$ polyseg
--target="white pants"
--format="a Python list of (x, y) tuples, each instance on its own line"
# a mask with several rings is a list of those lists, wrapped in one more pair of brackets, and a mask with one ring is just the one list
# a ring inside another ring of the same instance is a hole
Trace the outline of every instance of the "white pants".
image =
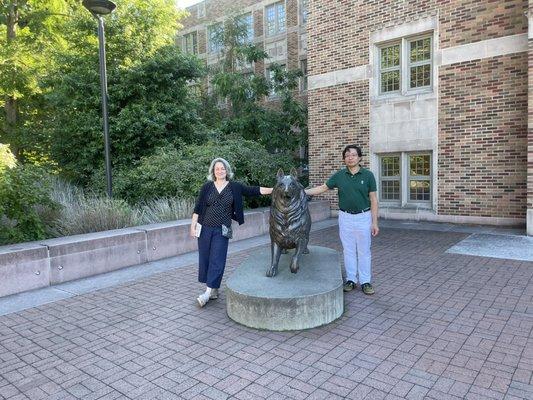
[(346, 273), (346, 279), (361, 284), (370, 283), (371, 279), (371, 226), (372, 220), (370, 211), (365, 212), (358, 214), (350, 214), (339, 210), (339, 215), (338, 219), (339, 225), (339, 234), (343, 246), (344, 262)]

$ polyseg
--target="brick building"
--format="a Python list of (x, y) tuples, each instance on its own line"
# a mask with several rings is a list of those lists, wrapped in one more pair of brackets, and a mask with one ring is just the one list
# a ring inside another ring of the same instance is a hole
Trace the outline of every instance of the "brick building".
[(256, 63), (248, 68), (243, 67), (243, 73), (250, 72), (252, 68), (256, 74), (264, 74), (269, 78), (269, 64), (274, 62), (283, 66), (290, 70), (301, 69), (304, 75), (300, 83), (300, 91), (301, 97), (305, 102), (307, 87), (307, 37), (306, 33), (307, 9), (308, 0), (288, 0), (276, 1), (266, 0), (262, 1), (252, 0), (205, 0), (187, 8), (189, 15), (182, 23), (184, 28), (179, 32), (179, 42), (183, 50), (189, 53), (196, 54), (209, 65), (216, 63), (220, 54), (220, 49), (213, 37), (219, 24), (230, 14), (240, 16), (249, 27), (248, 39), (263, 49), (270, 56), (266, 60)]
[[(453, 0), (346, 0), (225, 1), (207, 0), (190, 8), (191, 16), (185, 23), (184, 33), (196, 43), (197, 53), (209, 62), (208, 40), (210, 23), (221, 20), (230, 4), (251, 15), (255, 41), (263, 44), (275, 60), (285, 60), (289, 68), (304, 66), (308, 72), (307, 97), (309, 109), (309, 159), (311, 184), (320, 184), (342, 164), (340, 152), (347, 143), (361, 143), (365, 153), (364, 164), (372, 170), (377, 178), (381, 215), (385, 217), (471, 223), (517, 225), (527, 223), (528, 234), (533, 235), (533, 81), (529, 72), (533, 65), (533, 42), (528, 36), (528, 26), (532, 26), (529, 36), (533, 38), (533, 18), (529, 17), (529, 2), (524, 0), (491, 1)], [(267, 71), (268, 65), (255, 65), (256, 72)], [(328, 197), (336, 209), (335, 193), (327, 193)]]

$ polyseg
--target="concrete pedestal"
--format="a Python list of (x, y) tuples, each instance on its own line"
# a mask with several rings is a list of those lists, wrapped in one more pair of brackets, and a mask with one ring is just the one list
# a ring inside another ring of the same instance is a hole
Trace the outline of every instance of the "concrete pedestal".
[(291, 274), (289, 266), (294, 250), (290, 250), (288, 254), (281, 254), (277, 276), (270, 278), (264, 275), (270, 263), (270, 249), (261, 250), (251, 256), (233, 272), (227, 281), (226, 300), (228, 316), (235, 321), (249, 327), (277, 331), (308, 329), (329, 323), (341, 316), (344, 309), (341, 268), (338, 253), (332, 249), (315, 246), (309, 246), (310, 253), (301, 256), (299, 273)]

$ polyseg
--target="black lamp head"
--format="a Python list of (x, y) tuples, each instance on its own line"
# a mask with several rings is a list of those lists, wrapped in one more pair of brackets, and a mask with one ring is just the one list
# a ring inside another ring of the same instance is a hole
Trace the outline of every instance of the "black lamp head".
[(86, 8), (92, 13), (96, 15), (105, 15), (109, 14), (116, 8), (116, 4), (111, 1), (107, 0), (83, 0), (82, 5)]

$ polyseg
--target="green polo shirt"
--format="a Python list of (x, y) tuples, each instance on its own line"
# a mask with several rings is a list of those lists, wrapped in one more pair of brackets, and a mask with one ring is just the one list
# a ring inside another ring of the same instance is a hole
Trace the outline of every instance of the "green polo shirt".
[(360, 167), (359, 171), (355, 174), (351, 174), (346, 166), (332, 175), (325, 184), (331, 189), (338, 188), (339, 208), (346, 211), (356, 212), (366, 209), (370, 207), (370, 202), (369, 193), (377, 191), (375, 178), (372, 172), (367, 169)]

